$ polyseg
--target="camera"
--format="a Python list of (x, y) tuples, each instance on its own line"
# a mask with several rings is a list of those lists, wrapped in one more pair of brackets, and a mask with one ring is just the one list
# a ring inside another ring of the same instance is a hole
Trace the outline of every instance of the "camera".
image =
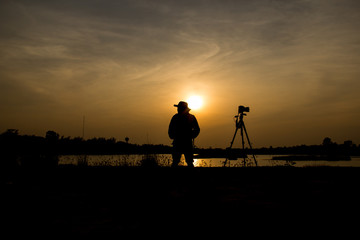
[(238, 107), (238, 111), (239, 115), (240, 113), (249, 112), (250, 111), (249, 107), (245, 107), (241, 105), (241, 106)]

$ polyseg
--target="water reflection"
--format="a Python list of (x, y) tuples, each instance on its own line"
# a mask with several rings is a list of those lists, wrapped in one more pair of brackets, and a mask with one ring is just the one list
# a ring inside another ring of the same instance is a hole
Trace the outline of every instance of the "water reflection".
[[(135, 166), (140, 166), (149, 158), (156, 162), (157, 166), (167, 167), (171, 166), (172, 159), (170, 154), (157, 154), (149, 156), (141, 155), (64, 155), (59, 157), (59, 164), (81, 165), (86, 166), (126, 166), (130, 167)], [(347, 167), (360, 167), (360, 157), (351, 157), (351, 161), (297, 161), (271, 160), (273, 155), (257, 155), (258, 166), (283, 166), (306, 167), (332, 166)], [(225, 160), (224, 158), (207, 158), (205, 159), (194, 159), (194, 163), (195, 167), (222, 167)], [(242, 159), (230, 161), (230, 167), (243, 167)], [(180, 162), (179, 166), (186, 166), (186, 165), (183, 155)], [(249, 160), (250, 166), (252, 162)]]

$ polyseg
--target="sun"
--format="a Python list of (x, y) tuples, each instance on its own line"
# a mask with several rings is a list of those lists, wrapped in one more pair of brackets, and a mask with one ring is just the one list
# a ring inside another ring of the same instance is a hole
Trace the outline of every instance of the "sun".
[(198, 96), (194, 96), (196, 95), (189, 97), (187, 101), (190, 109), (196, 110), (200, 109), (203, 105), (203, 101), (202, 97)]

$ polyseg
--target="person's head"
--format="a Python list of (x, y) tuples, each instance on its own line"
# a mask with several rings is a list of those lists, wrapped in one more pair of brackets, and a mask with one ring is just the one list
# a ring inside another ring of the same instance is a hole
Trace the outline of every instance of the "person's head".
[(190, 108), (188, 108), (188, 103), (183, 101), (181, 101), (177, 104), (178, 105), (174, 104), (174, 107), (177, 107), (178, 113), (182, 113), (189, 112), (190, 110)]

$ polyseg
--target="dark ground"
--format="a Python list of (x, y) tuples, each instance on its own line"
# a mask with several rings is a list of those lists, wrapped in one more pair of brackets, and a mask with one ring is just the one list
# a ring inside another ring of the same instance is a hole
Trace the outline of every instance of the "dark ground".
[(360, 195), (359, 197), (360, 168), (280, 168), (276, 167), (244, 168), (154, 168), (150, 169), (131, 167), (93, 167), (81, 168), (65, 166), (50, 170), (22, 169), (13, 174), (9, 178), (2, 181), (3, 202), (1, 206), (3, 225), (6, 231), (16, 236), (20, 234), (52, 236), (116, 236), (121, 237), (131, 235), (167, 236), (171, 239), (177, 236), (193, 236), (197, 234), (204, 236), (216, 236), (213, 234), (261, 235), (272, 235), (299, 236), (318, 236), (338, 234), (342, 236), (358, 231), (359, 223)]

